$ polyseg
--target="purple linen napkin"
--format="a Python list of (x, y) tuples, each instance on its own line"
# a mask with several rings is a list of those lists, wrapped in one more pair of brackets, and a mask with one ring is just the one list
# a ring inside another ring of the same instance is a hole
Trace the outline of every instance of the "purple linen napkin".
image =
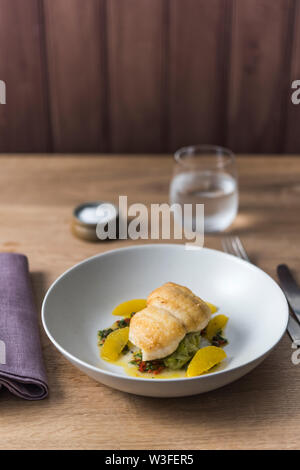
[(27, 257), (21, 254), (7, 253), (0, 253), (0, 387), (4, 386), (14, 394), (28, 400), (37, 400), (45, 398), (48, 394), (48, 388), (47, 379), (43, 362), (40, 340), (37, 314), (34, 302), (29, 274)]

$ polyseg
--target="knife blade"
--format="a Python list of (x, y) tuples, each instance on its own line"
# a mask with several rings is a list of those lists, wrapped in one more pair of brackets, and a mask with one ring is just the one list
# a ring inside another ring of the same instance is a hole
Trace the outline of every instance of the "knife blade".
[(298, 323), (290, 313), (287, 328), (287, 330), (294, 344), (300, 346), (300, 326)]
[[(300, 289), (298, 285), (294, 279), (289, 269), (286, 265), (279, 265), (277, 268), (277, 272), (280, 284), (285, 294), (291, 309), (294, 313), (300, 322), (300, 310), (299, 312), (300, 304)], [(300, 325), (295, 319), (290, 312), (287, 330), (292, 340), (295, 345), (300, 345)]]
[(277, 272), (280, 284), (287, 298), (288, 302), (298, 321), (300, 324), (300, 288), (287, 265), (282, 264), (277, 267)]

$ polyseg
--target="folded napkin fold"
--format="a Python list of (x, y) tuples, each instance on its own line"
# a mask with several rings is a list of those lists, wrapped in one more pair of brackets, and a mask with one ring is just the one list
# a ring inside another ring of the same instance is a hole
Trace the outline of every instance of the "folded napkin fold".
[(0, 253), (0, 387), (4, 386), (14, 394), (28, 400), (37, 400), (45, 398), (48, 394), (48, 388), (47, 379), (43, 362), (40, 340), (37, 314), (34, 302), (28, 267), (28, 261), (25, 255), (10, 253)]

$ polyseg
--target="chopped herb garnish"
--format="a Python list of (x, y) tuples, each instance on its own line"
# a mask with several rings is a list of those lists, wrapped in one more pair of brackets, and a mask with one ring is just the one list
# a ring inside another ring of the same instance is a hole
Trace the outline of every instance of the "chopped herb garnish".
[(219, 330), (214, 337), (213, 337), (211, 342), (213, 346), (221, 347), (222, 346), (226, 346), (224, 345), (228, 344), (228, 340), (222, 336), (222, 330)]
[(124, 328), (128, 326), (129, 326), (130, 320), (133, 314), (129, 317), (119, 320), (113, 325), (113, 328), (110, 328), (112, 327), (103, 330), (99, 330), (98, 333), (98, 346), (103, 346), (104, 343), (108, 335), (113, 331), (117, 329)]
[(142, 352), (138, 351), (133, 354), (133, 359), (130, 363), (137, 366), (139, 372), (143, 372), (152, 373), (156, 375), (162, 372), (165, 368), (164, 364), (162, 360), (144, 361), (142, 359)]
[(113, 331), (115, 331), (111, 328), (106, 328), (108, 329), (100, 330), (98, 332), (98, 345), (101, 346), (103, 345), (108, 335)]
[(117, 327), (119, 328), (123, 328), (128, 326), (130, 322), (130, 318), (128, 317), (129, 318), (125, 318), (121, 320), (117, 321)]
[(106, 328), (108, 329), (100, 330), (98, 332), (98, 337), (101, 339), (105, 338), (114, 330), (111, 328)]

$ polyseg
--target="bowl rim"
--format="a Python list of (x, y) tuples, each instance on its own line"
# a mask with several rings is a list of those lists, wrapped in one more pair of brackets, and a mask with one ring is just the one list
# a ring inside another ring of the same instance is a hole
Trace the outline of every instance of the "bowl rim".
[(123, 375), (94, 366), (78, 358), (69, 352), (57, 342), (48, 329), (45, 317), (45, 312), (47, 300), (55, 286), (66, 276), (72, 271), (79, 268), (82, 265), (88, 263), (97, 258), (105, 257), (117, 252), (132, 251), (143, 249), (164, 248), (169, 249), (169, 248), (182, 250), (186, 248), (184, 244), (166, 243), (145, 243), (141, 245), (132, 245), (114, 249), (99, 253), (83, 260), (68, 269), (56, 278), (47, 291), (42, 304), (41, 313), (42, 325), (48, 337), (55, 347), (68, 359), (73, 363), (77, 364), (93, 372), (99, 373), (122, 380), (128, 380), (133, 381), (164, 384), (168, 383), (189, 381), (202, 380), (219, 375), (227, 374), (250, 365), (260, 360), (270, 353), (280, 341), (286, 331), (289, 317), (289, 307), (285, 295), (280, 287), (270, 275), (257, 266), (232, 255), (219, 250), (203, 247), (201, 249), (208, 253), (214, 253), (218, 256), (223, 256), (229, 258), (235, 262), (241, 264), (254, 271), (259, 271), (270, 280), (273, 285), (280, 293), (283, 302), (282, 311), (285, 310), (285, 325), (282, 331), (271, 346), (261, 354), (252, 360), (228, 369), (224, 369), (194, 377), (184, 377), (164, 379), (158, 379), (139, 377), (135, 377), (127, 375)]

